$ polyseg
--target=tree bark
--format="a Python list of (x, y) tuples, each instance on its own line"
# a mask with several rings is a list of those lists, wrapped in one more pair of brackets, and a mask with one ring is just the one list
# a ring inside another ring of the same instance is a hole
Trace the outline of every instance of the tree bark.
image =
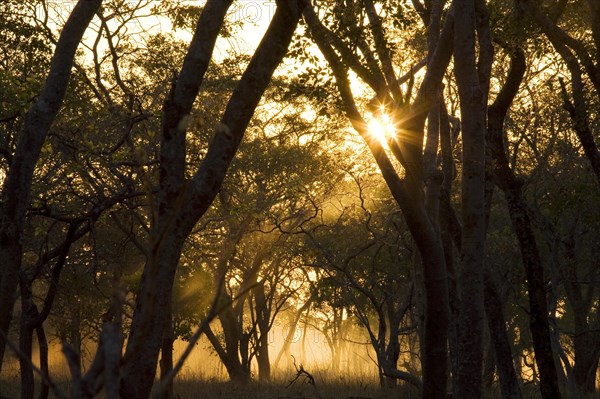
[(482, 381), (483, 329), (484, 308), (483, 303), (483, 282), (485, 227), (485, 134), (484, 115), (486, 94), (478, 79), (478, 71), (475, 53), (475, 4), (473, 0), (456, 1), (454, 53), (455, 71), (460, 100), (463, 147), (462, 190), (462, 205), (463, 227), (461, 243), (461, 262), (458, 279), (459, 311), (458, 350), (459, 357), (454, 389), (455, 396), (461, 398), (480, 398)]
[(483, 386), (486, 390), (490, 390), (493, 385), (496, 368), (494, 350), (493, 346), (490, 344), (485, 350), (483, 372)]
[(600, 354), (600, 331), (597, 327), (600, 323), (599, 318), (589, 317), (593, 309), (593, 302), (595, 297), (596, 287), (592, 285), (587, 287), (580, 283), (577, 273), (578, 261), (575, 246), (575, 238), (571, 236), (563, 240), (565, 251), (566, 262), (563, 280), (567, 299), (572, 309), (574, 330), (571, 338), (573, 343), (574, 361), (572, 372), (579, 394), (593, 394), (596, 390), (596, 375)]
[(459, 251), (461, 246), (460, 239), (462, 228), (451, 204), (452, 183), (455, 178), (456, 172), (453, 153), (453, 129), (451, 129), (449, 117), (445, 104), (440, 101), (440, 145), (442, 161), (442, 169), (443, 179), (440, 194), (440, 225), (446, 265), (448, 286), (450, 321), (448, 335), (448, 344), (450, 359), (450, 373), (456, 376), (458, 365), (458, 307), (459, 303), (456, 283), (455, 246)]
[[(49, 377), (49, 371), (48, 352), (49, 350), (48, 343), (43, 325), (36, 326), (36, 331), (38, 342), (39, 353), (40, 369), (43, 374), (47, 377)], [(46, 381), (42, 380), (40, 383), (40, 392), (37, 399), (47, 399), (48, 397), (50, 388)]]
[(19, 333), (19, 349), (21, 353), (19, 360), (20, 364), (21, 386), (21, 399), (33, 399), (35, 386), (32, 362), (33, 335), (35, 328), (35, 321), (39, 315), (32, 298), (31, 286), (25, 282), (26, 278), (23, 275), (20, 279), (20, 285), (22, 310)]
[[(173, 318), (173, 307), (172, 300), (170, 306), (166, 309), (168, 314), (167, 317), (167, 322), (165, 327), (165, 331), (163, 335), (161, 348), (160, 371), (160, 377), (162, 381), (165, 378), (173, 368), (173, 349), (174, 341)], [(162, 399), (169, 399), (173, 398), (173, 382), (170, 381)]]
[(270, 314), (266, 299), (264, 282), (261, 282), (253, 289), (256, 302), (256, 312), (257, 322), (260, 334), (256, 355), (257, 358), (259, 381), (269, 381), (271, 378), (271, 371), (269, 353), (269, 346)]

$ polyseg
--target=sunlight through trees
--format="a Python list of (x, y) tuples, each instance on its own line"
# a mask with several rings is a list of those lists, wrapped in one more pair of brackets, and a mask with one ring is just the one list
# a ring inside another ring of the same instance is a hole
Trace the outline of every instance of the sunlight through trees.
[(5, 0), (0, 8), (0, 397), (35, 398), (231, 398), (254, 397), (386, 398), (596, 398), (600, 390), (600, 212), (600, 152), (600, 8), (595, 0), (210, 0), (202, 1), (132, 0)]

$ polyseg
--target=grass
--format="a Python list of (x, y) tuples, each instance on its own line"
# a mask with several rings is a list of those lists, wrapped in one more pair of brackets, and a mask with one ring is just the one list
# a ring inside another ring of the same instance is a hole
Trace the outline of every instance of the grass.
[[(315, 366), (306, 369), (314, 375), (317, 389), (300, 378), (292, 384), (289, 383), (297, 376), (294, 369), (289, 367), (284, 370), (274, 370), (272, 382), (253, 382), (245, 386), (226, 381), (226, 373), (216, 359), (203, 353), (193, 356), (176, 378), (173, 391), (182, 399), (202, 398), (219, 399), (275, 399), (284, 398), (289, 399), (312, 398), (333, 399), (359, 398), (396, 399), (411, 399), (419, 397), (410, 387), (398, 387), (382, 390), (373, 374), (367, 375), (357, 368), (353, 373), (351, 366), (345, 368), (344, 373), (332, 373), (328, 368)], [(15, 358), (5, 363), (0, 378), (0, 397), (19, 398), (20, 392), (19, 365)], [(50, 370), (52, 380), (67, 395), (70, 387), (68, 370), (60, 352), (51, 351)], [(36, 395), (39, 381), (36, 375)], [(50, 398), (56, 397), (51, 393)]]
[[(354, 358), (348, 359), (340, 365), (340, 371), (332, 372), (326, 362), (308, 361), (305, 369), (314, 376), (316, 387), (307, 383), (300, 377), (294, 384), (289, 383), (297, 376), (294, 367), (288, 362), (279, 369), (273, 371), (273, 379), (269, 382), (253, 382), (244, 386), (227, 381), (227, 374), (223, 366), (215, 356), (199, 345), (176, 378), (173, 390), (180, 399), (284, 399), (315, 399), (320, 397), (324, 399), (370, 398), (375, 399), (413, 399), (420, 398), (418, 392), (410, 386), (402, 385), (392, 388), (381, 389), (372, 367), (365, 359)], [(20, 394), (19, 366), (16, 357), (6, 361), (0, 375), (0, 397), (18, 398)], [(50, 373), (53, 380), (64, 393), (69, 394), (69, 379), (68, 368), (59, 349), (55, 347), (50, 352)], [(523, 397), (529, 399), (540, 398), (538, 387), (527, 383), (523, 388)], [(494, 399), (501, 397), (497, 386), (483, 395), (483, 399)], [(564, 399), (584, 399), (581, 395), (565, 394)], [(598, 394), (590, 399), (600, 399)], [(36, 377), (36, 388), (40, 385)], [(176, 347), (176, 353), (182, 348)]]
[(266, 383), (254, 382), (248, 385), (244, 386), (229, 382), (205, 381), (206, 382), (180, 380), (175, 385), (174, 390), (182, 399), (191, 398), (242, 399), (270, 399), (287, 398), (291, 399), (308, 398), (321, 398), (326, 399), (363, 398), (394, 399), (403, 398), (409, 399), (418, 398), (417, 393), (409, 389), (399, 387), (391, 389), (382, 390), (374, 384), (365, 385), (360, 382), (332, 382), (317, 384), (318, 393), (313, 386), (299, 381), (289, 387), (289, 381), (283, 381)]
[[(174, 387), (175, 396), (184, 399), (276, 399), (282, 398), (291, 399), (316, 399), (320, 393), (322, 399), (368, 398), (387, 399), (413, 399), (418, 397), (417, 393), (409, 388), (399, 387), (382, 390), (376, 383), (361, 381), (345, 381), (340, 379), (336, 381), (317, 381), (316, 386), (318, 393), (314, 386), (304, 383), (301, 379), (290, 385), (289, 380), (280, 380), (269, 382), (253, 382), (245, 386), (231, 382), (215, 380), (202, 380), (183, 377), (176, 380)], [(12, 398), (19, 397), (19, 383), (18, 376), (10, 379), (4, 378), (0, 379), (0, 396)], [(69, 384), (67, 379), (54, 380), (64, 392), (68, 394)], [(55, 397), (51, 393), (50, 398)]]
[[(300, 379), (290, 386), (290, 380), (296, 376), (291, 374), (288, 379), (280, 375), (269, 382), (253, 382), (245, 386), (215, 378), (203, 379), (188, 373), (183, 373), (175, 382), (174, 389), (175, 397), (182, 399), (318, 399), (320, 394), (321, 399), (365, 399), (420, 399), (418, 392), (410, 386), (399, 386), (392, 388), (381, 389), (375, 380), (364, 378), (344, 378), (343, 376), (331, 377), (326, 376), (319, 378), (315, 377), (317, 391), (313, 385), (305, 383)], [(0, 397), (18, 398), (20, 393), (19, 389), (20, 385), (18, 374), (3, 369), (0, 381)], [(523, 387), (523, 397), (527, 399), (538, 399), (541, 395), (536, 387), (530, 385)], [(60, 378), (55, 376), (54, 380), (63, 392), (69, 394), (69, 381), (65, 375)], [(483, 395), (483, 399), (495, 399), (500, 398), (500, 390), (496, 387)], [(565, 394), (564, 399), (584, 399), (579, 395)], [(589, 399), (599, 399), (600, 395), (595, 395)], [(50, 398), (56, 398), (51, 392)]]

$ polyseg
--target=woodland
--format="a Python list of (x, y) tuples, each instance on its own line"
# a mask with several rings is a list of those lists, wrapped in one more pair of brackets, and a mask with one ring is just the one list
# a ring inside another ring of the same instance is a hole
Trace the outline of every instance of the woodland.
[[(596, 0), (214, 0), (193, 1), (141, 0), (2, 0), (0, 8), (0, 396), (16, 398), (352, 398), (598, 398), (600, 394), (600, 152), (600, 2)], [(198, 362), (189, 363), (196, 352), (203, 351)]]

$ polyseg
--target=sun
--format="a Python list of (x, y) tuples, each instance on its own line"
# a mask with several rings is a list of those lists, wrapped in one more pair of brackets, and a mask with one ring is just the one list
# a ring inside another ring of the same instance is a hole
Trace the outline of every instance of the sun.
[(394, 138), (396, 133), (396, 129), (393, 122), (389, 116), (382, 112), (377, 115), (373, 117), (368, 123), (368, 129), (370, 134), (374, 137), (386, 148), (388, 147), (388, 140)]

